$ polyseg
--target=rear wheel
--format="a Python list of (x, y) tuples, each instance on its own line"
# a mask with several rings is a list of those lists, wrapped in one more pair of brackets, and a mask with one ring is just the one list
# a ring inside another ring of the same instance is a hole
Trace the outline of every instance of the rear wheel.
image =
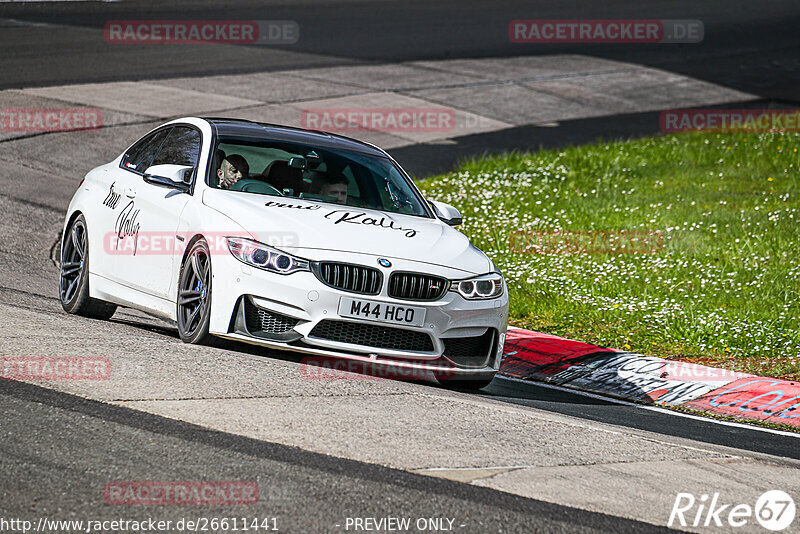
[(89, 297), (89, 247), (88, 232), (84, 215), (78, 215), (68, 228), (62, 240), (59, 291), (60, 299), (63, 309), (68, 313), (101, 319), (108, 319), (115, 313), (117, 306), (107, 302)]
[(179, 279), (177, 302), (177, 321), (180, 338), (186, 343), (199, 344), (207, 342), (209, 338), (210, 309), (211, 303), (211, 266), (209, 249), (205, 239), (199, 239), (191, 247), (182, 264)]

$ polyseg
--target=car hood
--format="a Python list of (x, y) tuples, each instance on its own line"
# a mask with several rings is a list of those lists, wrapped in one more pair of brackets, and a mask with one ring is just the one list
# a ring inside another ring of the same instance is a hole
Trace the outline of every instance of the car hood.
[(415, 261), (459, 269), (474, 274), (482, 274), (493, 270), (493, 265), (484, 254), (470, 243), (466, 236), (439, 220), (354, 207), (248, 193), (208, 189), (203, 193), (203, 204), (236, 221), (256, 240), (311, 259), (318, 259), (314, 251), (339, 251)]

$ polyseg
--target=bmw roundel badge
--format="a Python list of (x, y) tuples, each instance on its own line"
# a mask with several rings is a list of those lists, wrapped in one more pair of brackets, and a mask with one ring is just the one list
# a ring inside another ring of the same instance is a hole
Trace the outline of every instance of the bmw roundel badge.
[(378, 258), (378, 263), (383, 267), (388, 268), (392, 266), (392, 264), (389, 260), (384, 258), (380, 258), (379, 260)]

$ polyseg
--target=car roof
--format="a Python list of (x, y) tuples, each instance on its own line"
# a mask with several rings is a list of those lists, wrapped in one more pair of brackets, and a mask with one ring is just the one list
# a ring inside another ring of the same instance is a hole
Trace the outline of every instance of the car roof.
[(275, 140), (315, 145), (324, 148), (348, 150), (360, 152), (381, 157), (387, 157), (386, 153), (376, 146), (354, 139), (326, 132), (266, 123), (261, 123), (240, 119), (218, 118), (206, 118), (202, 118), (210, 123), (219, 136)]

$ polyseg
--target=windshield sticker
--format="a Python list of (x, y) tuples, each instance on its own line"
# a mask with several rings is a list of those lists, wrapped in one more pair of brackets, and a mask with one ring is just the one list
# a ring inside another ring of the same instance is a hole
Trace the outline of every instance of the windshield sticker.
[(417, 232), (413, 229), (405, 228), (395, 225), (394, 221), (383, 217), (377, 218), (368, 216), (363, 212), (353, 212), (342, 210), (334, 210), (325, 215), (326, 220), (334, 216), (338, 215), (333, 224), (346, 223), (368, 225), (376, 226), (387, 229), (402, 231), (406, 237), (411, 238), (415, 236)]
[[(375, 226), (386, 229), (395, 230), (403, 232), (406, 237), (410, 238), (414, 237), (417, 233), (416, 229), (404, 228), (396, 225), (394, 221), (385, 217), (378, 218), (369, 216), (364, 212), (352, 212), (345, 210), (334, 210), (328, 212), (324, 217), (327, 219), (335, 218), (334, 224), (347, 223)], [(296, 204), (272, 201), (265, 202), (265, 207), (271, 207), (291, 209), (318, 210), (322, 206), (309, 204), (309, 205)]]
[(298, 204), (284, 203), (272, 201), (265, 202), (265, 207), (273, 207), (282, 208), (297, 209), (316, 210), (322, 207), (318, 205), (306, 205)]
[(119, 202), (121, 195), (114, 190), (115, 182), (110, 185), (108, 194), (102, 203), (104, 205), (112, 209), (112, 210), (116, 208)]
[(128, 237), (133, 237), (133, 255), (136, 255), (138, 243), (138, 236), (140, 225), (137, 220), (140, 209), (135, 209), (134, 201), (131, 201), (123, 208), (116, 221), (115, 226), (115, 232), (117, 236), (116, 246), (119, 250), (119, 241)]

